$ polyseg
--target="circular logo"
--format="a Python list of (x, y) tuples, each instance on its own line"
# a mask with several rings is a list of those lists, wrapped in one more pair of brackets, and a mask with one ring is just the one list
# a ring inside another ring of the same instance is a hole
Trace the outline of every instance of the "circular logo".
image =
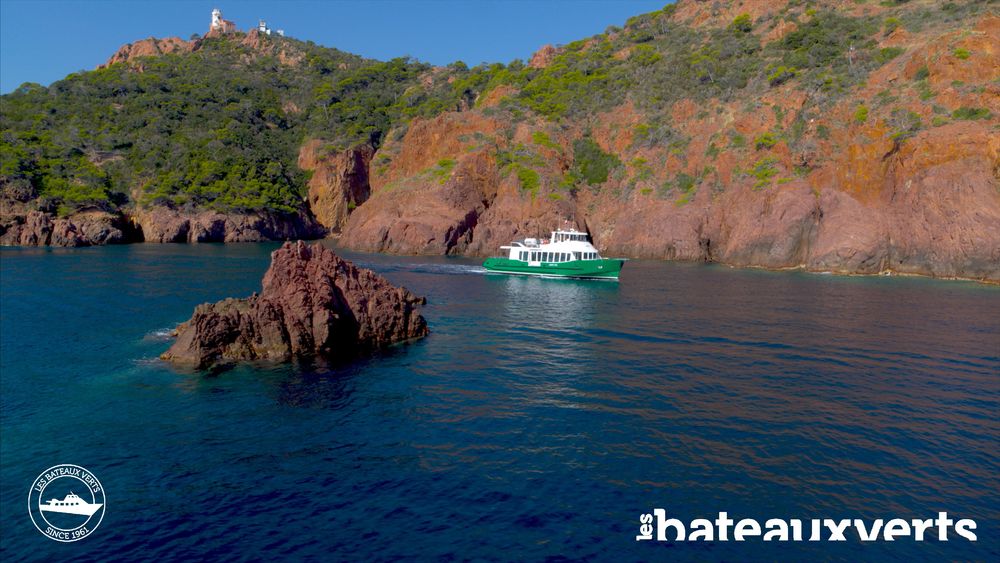
[(105, 492), (99, 480), (88, 470), (77, 465), (61, 464), (43, 471), (34, 481), (28, 496), (28, 506), (29, 514), (36, 528), (44, 535), (53, 540), (66, 543), (80, 540), (91, 534), (100, 524), (103, 519), (106, 508)]

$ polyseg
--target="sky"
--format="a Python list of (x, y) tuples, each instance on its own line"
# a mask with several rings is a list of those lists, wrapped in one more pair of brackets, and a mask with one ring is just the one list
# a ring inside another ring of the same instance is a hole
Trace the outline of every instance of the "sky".
[(526, 60), (543, 44), (563, 44), (604, 31), (609, 25), (622, 25), (629, 16), (661, 9), (669, 0), (288, 0), (284, 1), (238, 0), (0, 0), (0, 93), (8, 93), (24, 82), (48, 84), (78, 70), (92, 69), (105, 61), (123, 44), (149, 37), (178, 36), (185, 39), (208, 30), (212, 9), (216, 7), (242, 31), (255, 26), (260, 17), (273, 29), (284, 29), (288, 36), (382, 60), (406, 55), (441, 66), (459, 59), (472, 66), (481, 62), (508, 62), (517, 58)]

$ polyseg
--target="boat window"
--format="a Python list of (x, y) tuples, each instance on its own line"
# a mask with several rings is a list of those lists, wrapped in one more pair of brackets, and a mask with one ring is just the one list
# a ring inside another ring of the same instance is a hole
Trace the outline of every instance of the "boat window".
[(532, 252), (530, 256), (530, 261), (537, 261), (537, 253), (533, 252)]
[(581, 253), (579, 252), (574, 252), (573, 254), (573, 258), (576, 260), (580, 260), (581, 256)]
[(568, 257), (566, 253), (562, 253), (562, 261), (568, 261)]

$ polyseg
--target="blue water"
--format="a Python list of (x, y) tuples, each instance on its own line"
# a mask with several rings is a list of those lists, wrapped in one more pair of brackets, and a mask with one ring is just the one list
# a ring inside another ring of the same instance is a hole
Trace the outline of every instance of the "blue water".
[[(213, 376), (174, 372), (156, 358), (170, 344), (165, 332), (190, 316), (195, 304), (256, 291), (274, 245), (136, 245), (89, 249), (4, 249), (0, 255), (0, 559), (47, 560), (64, 557), (176, 560), (282, 558), (359, 560), (424, 559), (765, 559), (999, 559), (1000, 540), (1000, 289), (924, 279), (851, 278), (639, 261), (628, 262), (620, 284), (483, 275), (475, 260), (344, 254), (426, 297), (431, 337), (327, 372), (292, 366), (245, 366)], [(923, 541), (819, 543), (636, 543), (640, 515), (656, 506), (685, 521), (726, 512), (738, 518), (932, 518), (940, 511), (977, 521), (979, 540)], [(91, 537), (60, 545), (35, 531), (24, 503), (32, 481), (43, 470), (63, 462), (93, 470), (107, 490), (106, 517)]]

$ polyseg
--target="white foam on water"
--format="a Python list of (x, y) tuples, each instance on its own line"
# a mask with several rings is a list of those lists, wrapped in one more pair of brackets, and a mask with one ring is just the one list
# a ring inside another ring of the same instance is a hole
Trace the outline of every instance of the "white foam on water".
[(154, 330), (143, 336), (143, 341), (164, 342), (168, 341), (172, 339), (172, 334), (175, 328), (171, 327), (172, 328), (163, 328)]

